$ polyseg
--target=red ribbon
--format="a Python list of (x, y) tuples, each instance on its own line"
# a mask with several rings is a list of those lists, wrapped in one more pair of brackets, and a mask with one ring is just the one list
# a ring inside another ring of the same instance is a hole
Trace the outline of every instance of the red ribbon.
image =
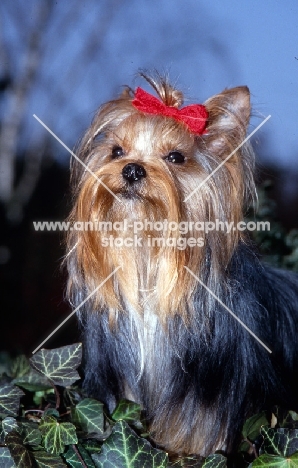
[(208, 113), (204, 105), (196, 104), (187, 106), (180, 109), (170, 106), (165, 105), (165, 104), (139, 87), (138, 87), (135, 93), (135, 96), (132, 102), (133, 106), (138, 109), (138, 110), (149, 114), (160, 115), (173, 118), (178, 121), (183, 122), (189, 129), (192, 133), (199, 134), (203, 134), (206, 127), (208, 117)]

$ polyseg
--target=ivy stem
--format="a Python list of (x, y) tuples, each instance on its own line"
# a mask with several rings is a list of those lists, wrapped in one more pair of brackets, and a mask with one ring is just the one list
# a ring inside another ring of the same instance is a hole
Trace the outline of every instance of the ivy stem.
[(73, 444), (72, 447), (75, 452), (81, 463), (84, 468), (88, 468), (80, 454), (80, 453), (77, 447), (75, 447), (77, 446)]
[(61, 401), (60, 399), (60, 395), (59, 391), (56, 386), (52, 381), (50, 381), (52, 386), (53, 386), (56, 398), (56, 409), (59, 410)]
[(250, 447), (250, 448), (253, 453), (256, 459), (257, 457), (258, 459), (258, 456), (255, 445), (248, 439), (246, 438), (244, 438), (243, 441), (248, 443)]

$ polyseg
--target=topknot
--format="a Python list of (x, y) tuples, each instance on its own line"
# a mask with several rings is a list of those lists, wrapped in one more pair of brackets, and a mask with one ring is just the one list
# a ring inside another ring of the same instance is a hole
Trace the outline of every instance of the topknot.
[(167, 77), (164, 77), (157, 73), (153, 76), (151, 76), (145, 72), (140, 72), (140, 76), (142, 76), (154, 89), (164, 104), (167, 106), (178, 108), (183, 105), (184, 100), (183, 93), (179, 90), (173, 87), (169, 82)]

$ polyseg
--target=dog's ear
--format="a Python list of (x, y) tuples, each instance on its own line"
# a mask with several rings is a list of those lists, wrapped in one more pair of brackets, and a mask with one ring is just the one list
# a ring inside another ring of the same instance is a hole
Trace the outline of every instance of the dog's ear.
[(251, 109), (250, 104), (250, 96), (249, 89), (245, 86), (225, 90), (221, 93), (212, 97), (205, 102), (209, 115), (208, 122), (204, 139), (207, 146), (211, 152), (216, 152), (218, 156), (224, 156), (227, 151), (231, 151), (239, 145), (244, 140), (249, 122)]
[(228, 131), (234, 128), (240, 124), (246, 129), (248, 125), (250, 116), (250, 93), (248, 87), (242, 86), (222, 91), (223, 92), (208, 99), (205, 104), (209, 114), (208, 125), (208, 129), (215, 125)]

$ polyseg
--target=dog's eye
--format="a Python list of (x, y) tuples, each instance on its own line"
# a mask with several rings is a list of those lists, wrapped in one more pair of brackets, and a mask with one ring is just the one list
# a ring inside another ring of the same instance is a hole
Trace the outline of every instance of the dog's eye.
[(124, 151), (123, 151), (122, 147), (118, 146), (114, 146), (112, 150), (112, 158), (118, 158), (124, 155)]
[(181, 153), (177, 151), (173, 151), (172, 153), (171, 151), (165, 159), (170, 162), (179, 164), (184, 163), (185, 159), (185, 158)]

